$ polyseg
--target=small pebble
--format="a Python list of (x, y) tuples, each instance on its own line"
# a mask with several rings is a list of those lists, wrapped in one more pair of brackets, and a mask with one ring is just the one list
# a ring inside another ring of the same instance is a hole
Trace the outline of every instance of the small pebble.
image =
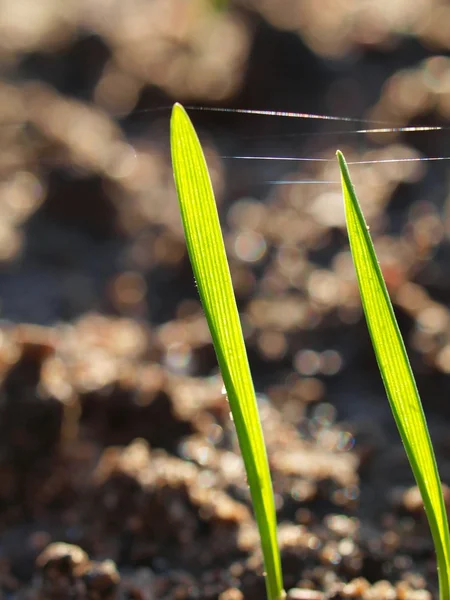
[(397, 596), (395, 588), (393, 587), (391, 583), (385, 580), (380, 580), (374, 584), (364, 592), (363, 596), (364, 600), (396, 600)]
[(244, 600), (244, 598), (243, 594), (239, 589), (235, 588), (229, 588), (220, 594), (218, 600)]
[(405, 596), (405, 600), (432, 600), (432, 596), (430, 592), (427, 590), (409, 590)]
[(36, 563), (37, 567), (45, 572), (51, 568), (52, 572), (57, 571), (64, 574), (71, 575), (86, 566), (89, 560), (87, 553), (83, 551), (79, 546), (57, 542), (49, 545), (38, 557)]
[(325, 595), (321, 592), (316, 590), (312, 590), (305, 588), (293, 588), (287, 592), (287, 600), (324, 600)]
[(370, 585), (368, 581), (365, 578), (359, 577), (354, 579), (345, 585), (342, 591), (342, 596), (345, 598), (356, 598), (363, 595), (365, 591), (369, 589)]

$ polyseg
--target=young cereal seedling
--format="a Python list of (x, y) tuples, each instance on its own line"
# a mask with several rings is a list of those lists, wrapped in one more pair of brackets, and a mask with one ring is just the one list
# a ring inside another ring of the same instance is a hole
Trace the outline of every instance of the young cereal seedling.
[[(174, 175), (189, 255), (226, 389), (247, 474), (255, 515), (259, 530), (265, 566), (267, 596), (269, 600), (281, 600), (284, 596), (279, 551), (277, 541), (275, 507), (268, 463), (257, 406), (214, 197), (205, 159), (197, 135), (183, 107), (177, 103), (173, 109), (171, 121), (171, 149)], [(347, 165), (342, 153), (338, 151), (337, 155), (340, 167), (348, 233), (364, 311), (380, 371), (396, 423), (422, 497), (437, 554), (440, 600), (450, 600), (450, 541), (447, 518), (436, 461), (421, 403), (404, 345), (369, 233), (351, 181)]]
[(373, 244), (351, 181), (347, 165), (343, 155), (338, 150), (337, 155), (340, 167), (348, 233), (353, 260), (357, 276), (364, 312), (381, 375), (395, 420), (415, 478), (421, 494), (432, 535), (437, 558), (440, 596), (440, 600), (450, 600), (450, 543), (447, 517), (437, 465), (418, 391), (384, 280), (378, 263)]
[(183, 107), (177, 103), (173, 108), (171, 120), (171, 147), (174, 176), (188, 251), (200, 297), (209, 327), (225, 386), (245, 467), (260, 537), (265, 567), (267, 596), (269, 600), (281, 600), (284, 596), (278, 545), (274, 499), (267, 457), (255, 395), (235, 299), (211, 182), (200, 143), (192, 124)]

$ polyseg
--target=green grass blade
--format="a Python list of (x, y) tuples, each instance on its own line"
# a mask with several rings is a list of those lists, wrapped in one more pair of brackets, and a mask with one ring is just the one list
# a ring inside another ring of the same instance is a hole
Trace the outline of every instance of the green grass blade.
[(171, 121), (171, 147), (174, 175), (188, 250), (200, 296), (212, 337), (227, 393), (247, 474), (255, 514), (260, 534), (265, 566), (267, 595), (270, 600), (277, 600), (284, 596), (277, 539), (275, 507), (268, 463), (249, 365), (243, 338), (213, 192), (207, 167), (200, 143), (190, 120), (182, 106), (177, 103), (173, 109)]
[(441, 600), (450, 600), (450, 547), (447, 517), (438, 470), (421, 402), (403, 342), (370, 236), (350, 178), (348, 168), (342, 153), (337, 153), (340, 167), (349, 239), (366, 319), (381, 374), (395, 420), (423, 500), (433, 539), (437, 557)]

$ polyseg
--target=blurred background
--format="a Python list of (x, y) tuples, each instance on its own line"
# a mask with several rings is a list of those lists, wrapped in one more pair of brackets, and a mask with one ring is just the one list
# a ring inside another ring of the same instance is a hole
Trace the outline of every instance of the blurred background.
[[(449, 274), (450, 196), (448, 163), (450, 103), (450, 4), (443, 0), (233, 0), (65, 0), (0, 0), (0, 597), (79, 598), (260, 598), (263, 590), (262, 570), (242, 467), (212, 347), (187, 258), (171, 171), (169, 141), (170, 108), (175, 100), (186, 105), (203, 142), (217, 196), (232, 273), (262, 413), (279, 512), (286, 585), (351, 597), (428, 599), (421, 590), (435, 586), (435, 566), (428, 531), (378, 375), (362, 314), (347, 241), (335, 156), (338, 146), (354, 164), (351, 172), (371, 229), (422, 394), (444, 481), (450, 482), (450, 450), (448, 437), (450, 352)], [(233, 109), (301, 112), (332, 116), (333, 120), (247, 114)], [(315, 158), (311, 161), (275, 160), (281, 158)]]

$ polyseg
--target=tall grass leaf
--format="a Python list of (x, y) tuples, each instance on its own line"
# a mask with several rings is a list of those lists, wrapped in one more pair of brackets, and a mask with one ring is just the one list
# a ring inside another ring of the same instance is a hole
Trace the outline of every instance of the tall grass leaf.
[(174, 175), (188, 251), (201, 300), (212, 337), (237, 432), (239, 443), (245, 466), (257, 523), (259, 528), (266, 573), (266, 587), (269, 600), (277, 600), (284, 596), (277, 539), (276, 520), (273, 494), (267, 458), (251, 375), (237, 309), (214, 196), (206, 163), (199, 140), (188, 116), (181, 105), (175, 104), (171, 119), (171, 147)]
[(351, 181), (347, 165), (341, 151), (337, 155), (340, 167), (348, 233), (363, 306), (370, 335), (383, 381), (395, 420), (418, 486), (420, 490), (431, 531), (437, 557), (440, 593), (441, 600), (448, 600), (450, 596), (450, 547), (447, 517), (438, 470), (422, 406), (405, 348), (381, 271), (378, 263), (373, 244)]

